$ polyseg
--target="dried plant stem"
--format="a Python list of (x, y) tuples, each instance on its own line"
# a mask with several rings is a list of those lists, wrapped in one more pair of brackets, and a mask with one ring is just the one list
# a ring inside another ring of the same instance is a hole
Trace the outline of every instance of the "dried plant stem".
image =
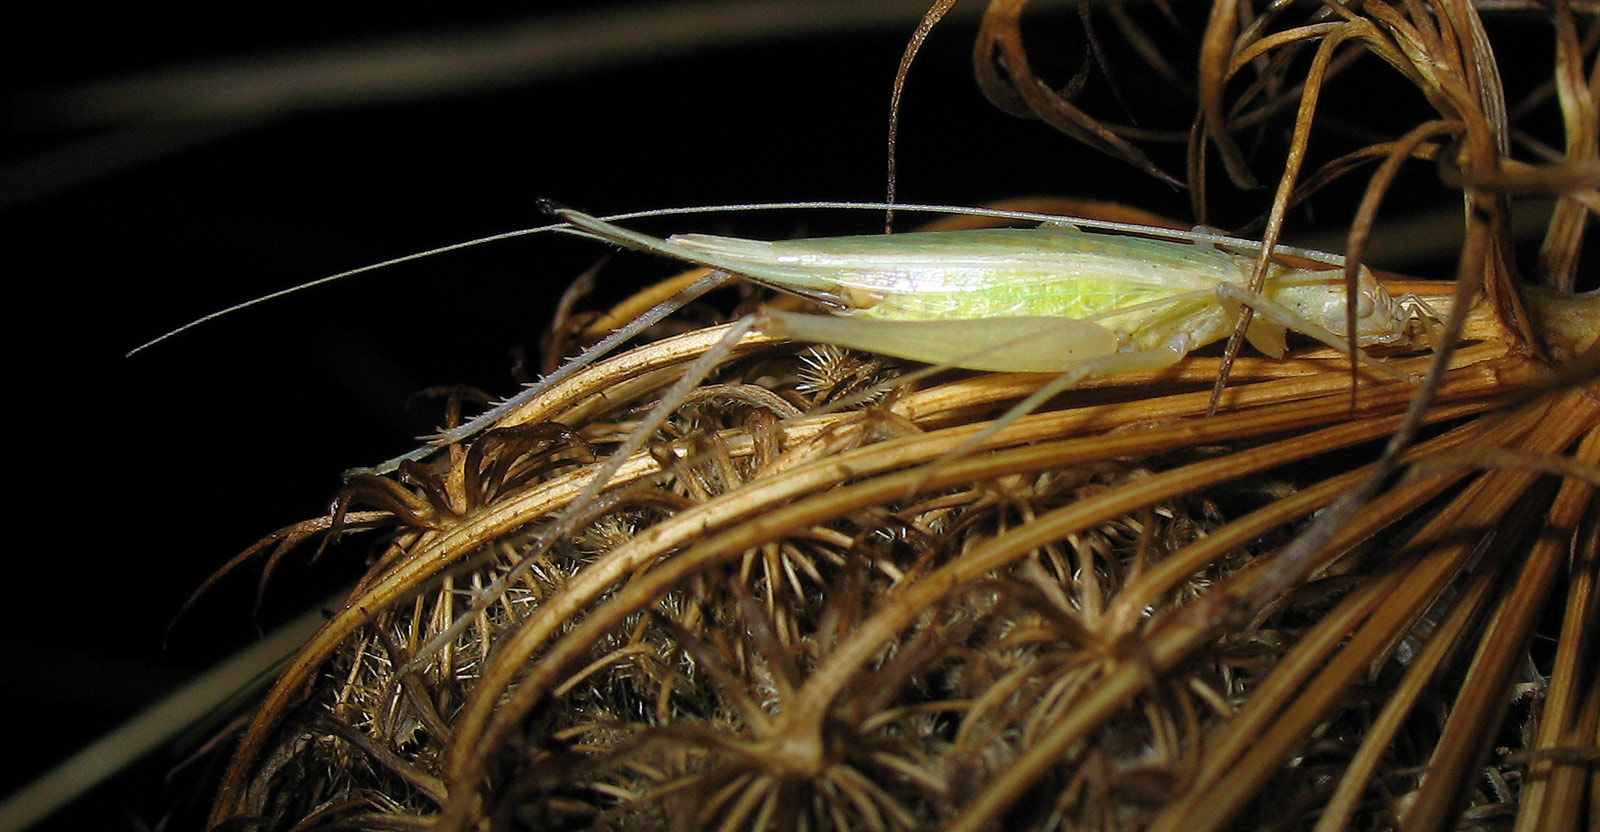
[[(1592, 515), (1574, 538), (1570, 561), (1572, 569), (1560, 639), (1534, 752), (1600, 745), (1600, 687), (1591, 683), (1596, 677), (1600, 635), (1593, 623), (1600, 618), (1600, 527)], [(1592, 828), (1600, 808), (1593, 803), (1593, 767), (1534, 757), (1529, 766), (1528, 787), (1516, 818), (1516, 832), (1539, 830), (1576, 830), (1584, 828), (1583, 804), (1589, 800), (1588, 826)]]
[(1324, 809), (1313, 832), (1338, 832), (1351, 826), (1353, 815), (1378, 766), (1416, 704), (1446, 660), (1458, 650), (1457, 640), (1492, 600), (1491, 591), (1503, 573), (1504, 564), (1497, 561), (1475, 573), (1466, 590), (1428, 642), (1401, 682), (1393, 691), (1341, 779), (1335, 793)]
[[(1300, 697), (1280, 696), (1262, 689), (1229, 727), (1221, 741), (1209, 748), (1205, 760), (1210, 777), (1203, 776), (1186, 799), (1166, 807), (1154, 829), (1222, 829), (1305, 735), (1305, 731), (1331, 709), (1366, 668), (1410, 626), (1410, 616), (1420, 615), (1442, 586), (1464, 565), (1476, 542), (1460, 538), (1457, 529), (1471, 527), (1474, 516), (1504, 517), (1538, 475), (1524, 471), (1495, 471), (1477, 480), (1408, 544), (1409, 549), (1427, 553), (1403, 570), (1392, 572), (1360, 591), (1342, 606), (1356, 617), (1346, 622), (1336, 613), (1322, 621), (1273, 675), (1293, 673), (1297, 655), (1313, 649), (1316, 644), (1341, 647), (1337, 662), (1321, 656), (1307, 656), (1306, 662), (1323, 670), (1315, 679), (1286, 679), (1281, 693), (1301, 689)], [(1528, 447), (1556, 453), (1593, 428), (1600, 409), (1586, 394), (1574, 394), (1551, 406), (1517, 414)], [(1503, 537), (1496, 542), (1503, 549), (1512, 543)], [(1461, 783), (1445, 774), (1442, 782)], [(1371, 610), (1355, 612), (1364, 603)], [(1368, 625), (1351, 626), (1366, 618)]]
[[(1462, 685), (1416, 802), (1409, 809), (1404, 819), (1409, 829), (1426, 830), (1441, 829), (1450, 819), (1472, 768), (1480, 765), (1488, 747), (1482, 739), (1499, 723), (1508, 704), (1512, 675), (1518, 665), (1532, 631), (1532, 619), (1543, 606), (1544, 599), (1565, 563), (1576, 526), (1593, 499), (1594, 487), (1581, 480), (1567, 477), (1546, 516), (1545, 525), (1525, 560), (1516, 571), (1516, 586), (1504, 594)], [(1600, 465), (1600, 433), (1590, 428), (1579, 450), (1579, 461)], [(1588, 394), (1563, 397), (1574, 412), (1569, 417), (1593, 419), (1598, 409)], [(1525, 491), (1536, 474), (1505, 471), (1483, 478), (1505, 480)], [(1567, 414), (1560, 414), (1562, 422), (1542, 427), (1556, 437), (1576, 438)], [(1549, 441), (1534, 450), (1559, 451), (1565, 445)]]

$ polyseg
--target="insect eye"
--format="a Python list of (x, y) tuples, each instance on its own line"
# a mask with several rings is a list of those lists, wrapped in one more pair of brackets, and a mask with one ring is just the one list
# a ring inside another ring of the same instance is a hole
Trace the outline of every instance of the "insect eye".
[(1375, 304), (1373, 298), (1366, 293), (1362, 292), (1357, 294), (1357, 301), (1356, 308), (1358, 317), (1367, 317), (1371, 315), (1375, 312)]

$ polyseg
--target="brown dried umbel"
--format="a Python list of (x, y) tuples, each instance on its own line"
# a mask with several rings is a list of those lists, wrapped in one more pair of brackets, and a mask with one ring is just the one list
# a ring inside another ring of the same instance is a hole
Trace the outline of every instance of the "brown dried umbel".
[[(396, 530), (390, 549), (269, 694), (238, 752), (214, 820), (259, 818), (266, 828), (766, 828), (1165, 828), (1225, 799), (1222, 817), (1291, 807), (1295, 827), (1334, 810), (1367, 827), (1426, 797), (1425, 765), (1478, 765), (1460, 731), (1483, 734), (1490, 691), (1438, 698), (1422, 681), (1468, 667), (1461, 637), (1493, 642), (1511, 617), (1539, 614), (1511, 599), (1548, 590), (1556, 568), (1570, 557), (1593, 573), (1593, 520), (1570, 552), (1600, 455), (1600, 403), (1583, 387), (1531, 395), (1540, 367), (1508, 352), (1484, 317), (1442, 381), (1425, 440), (1406, 457), (1436, 461), (1355, 516), (1316, 558), (1317, 578), (1262, 606), (1252, 601), (1286, 541), (1362, 477), (1368, 452), (1399, 424), (1415, 386), (1365, 382), (1351, 402), (1345, 363), (1333, 354), (1239, 361), (1221, 416), (1204, 417), (1219, 359), (1194, 358), (1168, 374), (1101, 379), (1062, 402), (1080, 405), (1029, 415), (965, 456), (934, 465), (1040, 379), (958, 373), (857, 409), (807, 416), (839, 390), (884, 382), (893, 371), (872, 359), (750, 339), (580, 513), (576, 533), (548, 535), (587, 479), (717, 329), (687, 333), (599, 364), (551, 391), (501, 428), (388, 486), (355, 482), (346, 497), (377, 508), (349, 516)], [(1521, 644), (1472, 661), (1469, 675), (1521, 672)], [(1528, 736), (1522, 752), (1547, 768), (1572, 734)], [(1572, 581), (1568, 603), (1592, 610), (1592, 582)], [(1416, 624), (1438, 598), (1454, 595), (1424, 634)], [(1476, 795), (1475, 806), (1524, 796), (1514, 775), (1507, 795)], [(1350, 771), (1383, 788), (1335, 787)], [(506, 585), (474, 613), (472, 601), (498, 580)], [(1398, 365), (1421, 373), (1429, 357), (1396, 357)], [(1401, 717), (1426, 693), (1427, 716)]]

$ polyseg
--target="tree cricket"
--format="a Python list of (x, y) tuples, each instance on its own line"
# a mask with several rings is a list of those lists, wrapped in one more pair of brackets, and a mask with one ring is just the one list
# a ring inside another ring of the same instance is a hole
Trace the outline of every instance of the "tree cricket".
[[(751, 326), (772, 335), (878, 353), (935, 365), (987, 371), (1049, 373), (1058, 378), (1018, 407), (1016, 416), (1086, 379), (1171, 366), (1193, 350), (1227, 336), (1242, 305), (1257, 312), (1246, 337), (1261, 353), (1280, 359), (1286, 352), (1285, 333), (1292, 330), (1348, 354), (1343, 259), (1318, 252), (1294, 251), (1331, 266), (1322, 270), (1273, 265), (1260, 294), (1246, 289), (1256, 242), (1211, 234), (1106, 223), (1120, 234), (1085, 231), (1078, 221), (1051, 217), (1038, 227), (902, 233), (768, 242), (702, 234), (655, 238), (578, 211), (546, 205), (567, 224), (553, 229), (712, 268), (713, 276), (692, 286), (683, 298), (664, 304), (561, 369), (561, 378), (731, 275), (819, 303), (833, 314), (761, 313)], [(1362, 346), (1407, 346), (1429, 339), (1439, 318), (1418, 295), (1391, 296), (1363, 266), (1357, 275), (1355, 356), (1365, 364), (1402, 380), (1406, 375), (1360, 351)], [(554, 376), (474, 420), (441, 435), (435, 443), (362, 472), (382, 474), (429, 453), (432, 447), (468, 438), (557, 380)]]
[[(1001, 418), (995, 430), (1085, 379), (1172, 366), (1186, 354), (1229, 335), (1241, 306), (1256, 311), (1245, 338), (1264, 355), (1284, 357), (1286, 331), (1295, 331), (1345, 353), (1354, 340), (1357, 361), (1401, 380), (1407, 376), (1361, 351), (1370, 346), (1425, 346), (1438, 340), (1440, 314), (1417, 294), (1390, 295), (1363, 265), (1355, 278), (1355, 339), (1347, 334), (1344, 257), (1279, 245), (1274, 250), (1326, 266), (1319, 270), (1273, 264), (1259, 294), (1247, 289), (1258, 242), (1201, 229), (1181, 230), (1038, 213), (902, 203), (820, 202), (764, 203), (643, 211), (602, 218), (541, 201), (562, 222), (478, 238), (330, 275), (200, 317), (129, 351), (133, 355), (203, 323), (307, 288), (462, 248), (545, 232), (577, 235), (714, 269), (711, 274), (623, 326), (521, 392), (395, 458), (345, 473), (383, 475), (483, 432), (513, 411), (718, 285), (739, 278), (822, 304), (831, 314), (796, 314), (767, 310), (740, 328), (966, 370), (1054, 374), (1055, 379)], [(1039, 226), (772, 241), (701, 234), (657, 238), (619, 226), (615, 221), (715, 211), (790, 210), (794, 208), (928, 211), (1035, 223)], [(721, 358), (709, 354), (706, 370)]]
[[(1272, 358), (1286, 354), (1285, 332), (1293, 330), (1347, 354), (1353, 339), (1357, 361), (1401, 380), (1407, 376), (1362, 352), (1361, 347), (1428, 344), (1437, 338), (1439, 315), (1425, 300), (1411, 293), (1395, 299), (1362, 267), (1356, 272), (1355, 339), (1348, 338), (1343, 257), (1279, 245), (1276, 250), (1327, 266), (1303, 269), (1274, 263), (1259, 294), (1246, 288), (1258, 242), (1202, 230), (1187, 231), (1013, 211), (878, 203), (784, 203), (647, 211), (603, 219), (543, 202), (563, 223), (501, 234), (344, 272), (208, 315), (140, 346), (135, 353), (202, 322), (303, 288), (467, 246), (540, 232), (568, 233), (711, 268), (714, 272), (591, 347), (539, 382), (406, 454), (350, 473), (385, 474), (486, 430), (520, 406), (721, 283), (736, 277), (814, 301), (832, 314), (801, 314), (768, 310), (744, 325), (769, 334), (894, 356), (939, 366), (991, 371), (1050, 373), (1057, 378), (1016, 408), (1016, 416), (1086, 379), (1172, 366), (1190, 352), (1229, 335), (1242, 305), (1256, 313), (1246, 335), (1253, 347)], [(887, 208), (967, 214), (1039, 223), (1037, 227), (899, 233), (768, 242), (703, 234), (657, 238), (616, 225), (615, 220), (705, 211), (776, 208)]]

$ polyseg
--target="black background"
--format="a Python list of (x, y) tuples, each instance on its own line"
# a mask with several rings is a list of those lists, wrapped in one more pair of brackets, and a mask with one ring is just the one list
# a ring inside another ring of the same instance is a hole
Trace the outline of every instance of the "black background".
[[(212, 323), (129, 359), (125, 350), (204, 313), (315, 277), (435, 246), (543, 222), (534, 200), (548, 196), (595, 213), (722, 202), (881, 198), (889, 86), (916, 13), (879, 26), (690, 49), (501, 85), (281, 113), (249, 123), (217, 117), (102, 121), (67, 107), (84, 83), (256, 59), (275, 65), (307, 49), (472, 36), (603, 9), (598, 4), (480, 4), (469, 10), (327, 9), (289, 4), (100, 10), (46, 9), (59, 20), (7, 31), (3, 200), (10, 533), (6, 535), (5, 709), (14, 742), (42, 733), (1, 758), (0, 789), (20, 785), (186, 679), (331, 593), (359, 572), (364, 549), (347, 545), (313, 568), (296, 556), (275, 579), (254, 616), (255, 570), (247, 569), (201, 600), (163, 648), (163, 631), (186, 596), (222, 562), (274, 528), (323, 512), (344, 468), (392, 457), (439, 422), (438, 404), (408, 398), (430, 385), (465, 384), (503, 395), (512, 391), (512, 350), (536, 345), (555, 294), (606, 251), (586, 242), (536, 236), (393, 268), (285, 298)], [(972, 16), (937, 29), (911, 79), (902, 127), (901, 198), (969, 204), (1047, 192), (1119, 201), (1185, 218), (1187, 197), (1048, 129), (989, 108), (971, 79)], [(53, 828), (140, 828), (180, 796), (160, 785), (173, 753), (163, 750), (54, 821)], [(770, 237), (875, 231), (878, 215), (811, 212), (690, 218), (642, 224), (651, 231), (704, 230)], [(1081, 35), (1073, 14), (1029, 14), (1045, 70), (1064, 80), (1082, 59)], [(1097, 72), (1085, 93), (1088, 110), (1119, 116)], [(1182, 103), (1178, 94), (1152, 95), (1138, 72), (1121, 82), (1129, 99)], [(611, 271), (634, 281), (655, 266), (637, 257)], [(1181, 147), (1156, 153), (1165, 169), (1180, 174)], [(736, 17), (764, 4), (727, 4), (712, 17)], [(1319, 203), (1334, 221), (1344, 193)], [(114, 166), (106, 161), (130, 154), (146, 161)]]

